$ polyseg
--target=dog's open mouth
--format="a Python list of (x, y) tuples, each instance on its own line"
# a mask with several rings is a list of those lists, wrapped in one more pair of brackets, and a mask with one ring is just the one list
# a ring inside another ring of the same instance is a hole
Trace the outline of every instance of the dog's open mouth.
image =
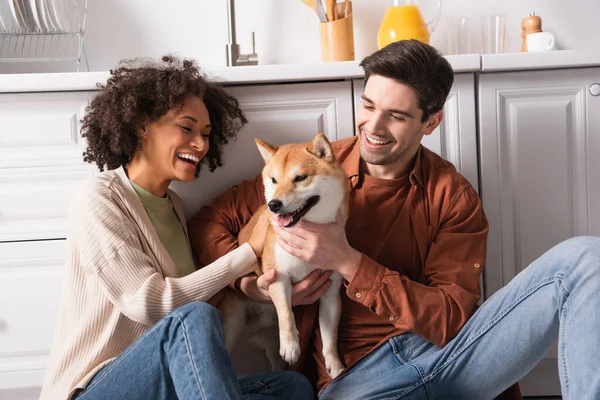
[(296, 210), (290, 213), (281, 214), (277, 214), (277, 221), (280, 226), (288, 228), (293, 226), (300, 221), (303, 216), (314, 206), (319, 202), (320, 196), (316, 195), (311, 197), (307, 200), (305, 204)]

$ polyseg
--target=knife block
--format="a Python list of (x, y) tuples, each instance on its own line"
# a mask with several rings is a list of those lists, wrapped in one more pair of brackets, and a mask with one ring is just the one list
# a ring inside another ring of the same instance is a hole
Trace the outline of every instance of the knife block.
[(321, 59), (324, 62), (349, 61), (355, 60), (352, 12), (349, 15), (333, 21), (320, 24)]

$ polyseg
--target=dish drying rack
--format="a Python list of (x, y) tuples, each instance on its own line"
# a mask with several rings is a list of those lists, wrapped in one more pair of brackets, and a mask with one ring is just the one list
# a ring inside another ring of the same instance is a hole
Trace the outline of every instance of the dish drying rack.
[(0, 0), (0, 62), (73, 62), (77, 72), (83, 62), (89, 72), (89, 66), (84, 46), (84, 35), (86, 18), (87, 0), (4, 0)]

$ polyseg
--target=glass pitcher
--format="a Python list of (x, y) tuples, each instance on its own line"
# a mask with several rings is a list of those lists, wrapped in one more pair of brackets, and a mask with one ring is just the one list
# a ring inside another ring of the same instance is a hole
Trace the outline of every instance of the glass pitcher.
[[(416, 39), (427, 44), (429, 43), (430, 35), (434, 30), (440, 17), (441, 9), (441, 0), (391, 0), (391, 6), (387, 8), (386, 12), (379, 29), (378, 36), (378, 45), (380, 49), (395, 41), (410, 39)], [(429, 21), (425, 21), (419, 8), (419, 3), (424, 3), (428, 1), (437, 1), (436, 11), (433, 18)]]

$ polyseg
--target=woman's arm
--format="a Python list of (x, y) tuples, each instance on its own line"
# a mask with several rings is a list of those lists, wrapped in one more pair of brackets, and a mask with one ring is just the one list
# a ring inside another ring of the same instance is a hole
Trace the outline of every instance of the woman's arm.
[(172, 310), (191, 301), (204, 301), (209, 299), (231, 281), (251, 271), (256, 263), (256, 256), (250, 245), (246, 244), (218, 259), (204, 268), (182, 278), (165, 278), (160, 265), (146, 252), (142, 243), (143, 236), (148, 234), (151, 227), (137, 226), (130, 218), (127, 202), (102, 182), (90, 184), (72, 205), (71, 210), (72, 229), (71, 234), (81, 265), (87, 273), (97, 280), (108, 298), (124, 315), (137, 322), (147, 325), (152, 325)]

